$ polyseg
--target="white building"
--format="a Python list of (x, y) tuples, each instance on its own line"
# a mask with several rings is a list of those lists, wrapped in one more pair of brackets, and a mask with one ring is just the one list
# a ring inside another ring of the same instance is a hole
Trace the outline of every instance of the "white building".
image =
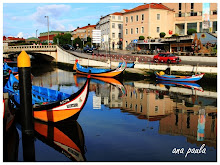
[[(102, 40), (100, 47), (100, 49), (105, 50), (109, 50), (109, 45), (111, 50), (115, 49), (119, 49), (122, 48), (123, 32), (123, 18), (122, 13), (127, 11), (125, 10), (120, 11), (122, 12), (116, 12), (105, 16), (100, 18), (99, 22), (96, 25), (96, 29), (97, 29), (101, 30), (101, 34)], [(109, 44), (109, 38), (110, 39), (110, 46)]]

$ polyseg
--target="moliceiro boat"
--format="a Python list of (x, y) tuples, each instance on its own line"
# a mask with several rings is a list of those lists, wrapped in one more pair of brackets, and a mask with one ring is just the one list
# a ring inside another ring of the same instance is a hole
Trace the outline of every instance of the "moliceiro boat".
[(162, 70), (161, 72), (157, 73), (159, 72), (154, 72), (155, 75), (157, 79), (163, 80), (176, 81), (188, 81), (192, 82), (200, 80), (203, 76), (205, 74), (203, 73), (190, 76), (186, 76), (170, 75), (164, 74), (164, 73)]
[(78, 63), (78, 60), (76, 60), (74, 67), (75, 70), (76, 68), (76, 73), (83, 74), (87, 74), (85, 75), (90, 74), (91, 76), (106, 77), (115, 77), (119, 75), (126, 69), (127, 65), (127, 64), (124, 60), (123, 58), (122, 61), (123, 59), (123, 63), (115, 69), (106, 69), (94, 68), (90, 67), (86, 68), (82, 66)]
[[(71, 117), (72, 119), (77, 120), (77, 119), (87, 100), (88, 94), (89, 92), (90, 76), (89, 74), (85, 83), (81, 89), (77, 92), (71, 95), (47, 88), (36, 86), (32, 86), (32, 96), (33, 114), (35, 119), (37, 119), (41, 120), (45, 122), (57, 122), (62, 121)], [(4, 87), (3, 91), (9, 93), (11, 107), (19, 110), (20, 104), (20, 98), (18, 86), (19, 81), (12, 75), (14, 74), (10, 74), (9, 79), (5, 86)]]

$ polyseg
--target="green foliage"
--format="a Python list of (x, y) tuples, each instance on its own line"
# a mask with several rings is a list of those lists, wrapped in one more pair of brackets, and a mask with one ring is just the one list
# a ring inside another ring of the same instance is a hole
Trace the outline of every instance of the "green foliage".
[(146, 38), (143, 36), (139, 36), (139, 40), (144, 40)]
[(164, 38), (166, 35), (166, 33), (164, 32), (162, 32), (158, 35), (160, 35), (160, 38)]
[(78, 37), (73, 40), (73, 45), (75, 48), (77, 43), (79, 46), (77, 47), (82, 48), (83, 44), (80, 38)]
[(86, 42), (88, 43), (84, 44), (84, 47), (88, 45), (90, 48), (91, 46), (91, 42)]
[(180, 35), (177, 34), (173, 34), (172, 37), (176, 37)]
[(188, 29), (187, 32), (188, 35), (192, 35), (193, 33), (197, 33), (197, 30), (195, 29)]
[(59, 44), (62, 45), (67, 44), (71, 44), (71, 39), (72, 35), (70, 33), (66, 33), (62, 35), (59, 34), (57, 35), (53, 38), (53, 43), (56, 44), (57, 44), (57, 43), (59, 39)]

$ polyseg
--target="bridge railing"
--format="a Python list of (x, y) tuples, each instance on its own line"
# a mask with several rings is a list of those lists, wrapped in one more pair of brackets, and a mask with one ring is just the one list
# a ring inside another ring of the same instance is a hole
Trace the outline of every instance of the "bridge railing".
[(23, 50), (28, 51), (56, 51), (57, 49), (57, 45), (22, 45), (18, 46), (5, 46), (3, 47), (3, 51), (4, 53), (11, 52), (18, 52)]

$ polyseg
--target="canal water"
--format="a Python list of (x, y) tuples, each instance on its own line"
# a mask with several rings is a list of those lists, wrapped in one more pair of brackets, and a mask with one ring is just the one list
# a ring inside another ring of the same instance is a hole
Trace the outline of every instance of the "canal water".
[[(89, 96), (85, 106), (79, 116), (78, 121), (69, 121), (62, 125), (48, 125), (45, 123), (35, 121), (35, 137), (34, 141), (35, 151), (35, 161), (41, 162), (54, 161), (62, 162), (75, 161), (136, 161), (152, 162), (171, 161), (217, 161), (217, 92), (205, 90), (206, 88), (197, 84), (179, 84), (163, 82), (149, 81), (123, 81), (121, 82), (114, 79), (91, 79)], [(34, 76), (32, 84), (58, 90), (70, 94), (77, 92), (87, 79), (83, 76), (75, 75), (71, 72), (49, 66), (36, 68), (33, 71)], [(9, 151), (10, 161), (23, 161), (23, 153), (21, 129), (19, 123), (11, 126)], [(64, 143), (60, 144), (55, 140), (62, 139)], [(69, 148), (64, 146), (72, 146)]]

